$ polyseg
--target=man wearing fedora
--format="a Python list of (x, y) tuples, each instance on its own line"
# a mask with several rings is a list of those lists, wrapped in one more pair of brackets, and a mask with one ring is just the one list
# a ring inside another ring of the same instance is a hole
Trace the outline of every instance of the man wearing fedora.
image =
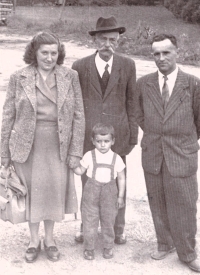
[[(82, 90), (86, 122), (86, 127), (84, 147), (84, 153), (93, 149), (94, 146), (91, 140), (93, 126), (98, 122), (107, 123), (113, 125), (116, 134), (115, 143), (111, 149), (121, 156), (125, 163), (125, 156), (129, 154), (133, 148), (137, 144), (138, 128), (134, 114), (134, 104), (133, 100), (136, 86), (136, 71), (134, 61), (129, 58), (116, 54), (115, 51), (119, 42), (119, 36), (126, 31), (125, 27), (119, 27), (114, 16), (107, 18), (100, 17), (97, 21), (96, 30), (88, 32), (92, 36), (97, 50), (95, 53), (82, 59), (78, 60), (73, 64), (72, 68), (78, 72)], [(126, 243), (126, 237), (124, 233), (125, 221), (125, 207), (118, 211), (114, 227), (115, 235), (115, 243), (120, 244)], [(83, 242), (82, 225), (81, 231), (76, 234), (75, 240), (78, 242)], [(85, 174), (82, 178), (83, 187), (87, 179)]]

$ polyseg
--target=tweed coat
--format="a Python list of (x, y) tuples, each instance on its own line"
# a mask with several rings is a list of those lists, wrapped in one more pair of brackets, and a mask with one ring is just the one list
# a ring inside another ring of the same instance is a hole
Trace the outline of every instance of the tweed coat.
[(198, 164), (198, 152), (199, 148), (198, 139), (200, 135), (200, 80), (193, 76), (185, 73), (179, 69), (175, 85), (169, 100), (165, 114), (163, 109), (161, 92), (160, 92), (157, 72), (144, 76), (137, 81), (136, 98), (136, 112), (137, 122), (144, 132), (144, 134), (141, 142), (142, 152), (142, 164), (145, 171), (157, 175), (160, 171), (162, 162), (164, 157), (170, 174), (175, 177), (185, 177), (190, 176), (196, 173)]
[[(1, 157), (11, 157), (12, 160), (21, 163), (26, 162), (32, 147), (36, 123), (36, 118), (37, 106), (35, 80), (36, 70), (34, 66), (30, 65), (14, 73), (10, 78), (5, 103), (3, 109), (3, 114), (1, 136)], [(82, 156), (85, 126), (84, 111), (81, 91), (77, 73), (71, 69), (57, 65), (55, 69), (57, 89), (58, 93), (57, 100), (58, 124), (58, 130), (60, 145), (60, 157), (62, 161), (65, 161), (68, 154), (81, 157)]]
[(86, 127), (84, 147), (84, 153), (94, 148), (94, 147), (91, 141), (91, 135), (93, 126), (97, 123), (101, 122), (110, 124), (114, 126), (116, 136), (115, 143), (111, 149), (122, 156), (129, 154), (135, 144), (137, 144), (138, 128), (135, 117), (134, 106), (134, 95), (136, 87), (136, 70), (134, 61), (128, 58), (115, 54), (113, 56), (113, 62), (112, 69), (107, 87), (103, 98), (95, 62), (95, 54), (94, 54), (74, 62), (72, 68), (78, 72), (82, 91), (86, 122)]

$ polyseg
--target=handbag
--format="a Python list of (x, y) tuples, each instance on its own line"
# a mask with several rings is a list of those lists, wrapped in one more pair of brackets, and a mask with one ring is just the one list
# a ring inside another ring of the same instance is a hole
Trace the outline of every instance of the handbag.
[(13, 167), (9, 167), (8, 170), (1, 166), (0, 171), (0, 218), (4, 221), (9, 221), (14, 224), (21, 223), (26, 221), (26, 193), (27, 195), (26, 187), (22, 184)]

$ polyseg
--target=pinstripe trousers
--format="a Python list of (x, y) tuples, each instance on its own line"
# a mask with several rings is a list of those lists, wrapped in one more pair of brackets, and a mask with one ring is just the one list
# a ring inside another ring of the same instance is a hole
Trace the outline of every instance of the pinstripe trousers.
[(158, 248), (159, 251), (167, 251), (175, 246), (180, 260), (185, 262), (189, 262), (197, 258), (195, 250), (195, 237), (197, 229), (197, 223), (196, 219), (198, 194), (197, 175), (195, 174), (191, 176), (180, 178), (171, 176), (166, 165), (165, 159), (163, 161), (161, 170), (158, 175), (151, 174), (144, 171), (145, 178), (149, 202), (153, 220), (157, 238)]

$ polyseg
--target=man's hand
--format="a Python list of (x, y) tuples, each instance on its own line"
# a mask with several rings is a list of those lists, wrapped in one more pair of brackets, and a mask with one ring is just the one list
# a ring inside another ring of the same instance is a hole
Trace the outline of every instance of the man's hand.
[(80, 157), (68, 155), (67, 159), (67, 163), (71, 169), (73, 169), (79, 166), (80, 162)]

